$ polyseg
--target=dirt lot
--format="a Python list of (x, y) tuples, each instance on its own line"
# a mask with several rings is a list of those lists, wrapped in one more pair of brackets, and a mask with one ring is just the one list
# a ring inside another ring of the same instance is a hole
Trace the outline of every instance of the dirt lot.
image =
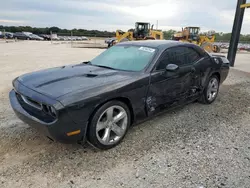
[[(66, 145), (51, 142), (34, 130), (19, 120), (14, 114), (9, 104), (8, 93), (11, 88), (11, 81), (17, 76), (24, 73), (45, 68), (76, 63), (88, 60), (102, 51), (96, 49), (70, 48), (69, 44), (52, 45), (48, 42), (20, 42), (6, 44), (0, 43), (0, 127), (0, 188), (21, 188), (34, 187), (38, 188), (49, 187), (58, 188), (103, 187), (148, 187), (219, 188), (245, 188), (250, 186), (250, 74), (231, 69), (228, 79), (222, 86), (216, 102), (211, 105), (204, 105), (195, 103), (157, 117), (140, 125), (133, 127), (120, 145), (110, 151), (97, 151), (88, 146), (84, 147), (76, 145)], [(243, 60), (250, 59), (250, 55), (236, 57), (238, 61)]]

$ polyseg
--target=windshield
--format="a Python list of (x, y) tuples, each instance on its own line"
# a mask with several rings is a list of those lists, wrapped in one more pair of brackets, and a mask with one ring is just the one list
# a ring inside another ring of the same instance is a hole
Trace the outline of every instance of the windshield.
[(128, 71), (139, 71), (143, 70), (150, 61), (154, 55), (156, 51), (154, 48), (143, 47), (137, 46), (113, 46), (96, 57), (91, 61), (92, 65), (109, 67), (109, 68)]

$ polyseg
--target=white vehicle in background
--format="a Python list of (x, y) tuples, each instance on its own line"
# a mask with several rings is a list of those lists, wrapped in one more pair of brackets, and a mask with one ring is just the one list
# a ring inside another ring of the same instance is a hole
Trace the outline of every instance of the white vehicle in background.
[(80, 37), (76, 37), (76, 41), (77, 40), (79, 41), (83, 39)]
[(90, 39), (84, 36), (82, 36), (81, 39), (84, 40), (88, 40)]
[(51, 34), (51, 39), (54, 40), (60, 40), (60, 38), (56, 35), (58, 34)]
[(24, 34), (29, 36), (33, 34), (34, 33), (28, 32), (21, 32)]
[(66, 40), (66, 37), (64, 36), (58, 36), (59, 40), (64, 41)]

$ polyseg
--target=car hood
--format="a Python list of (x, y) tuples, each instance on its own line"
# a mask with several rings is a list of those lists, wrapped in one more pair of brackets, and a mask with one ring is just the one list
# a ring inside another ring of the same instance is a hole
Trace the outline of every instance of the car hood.
[(123, 71), (118, 71), (100, 67), (83, 64), (75, 64), (77, 65), (72, 65), (52, 68), (34, 72), (25, 74), (17, 78), (19, 82), (20, 82), (25, 86), (40, 93), (44, 94), (54, 99), (78, 90), (82, 90), (87, 91), (87, 90), (101, 86), (108, 85), (123, 81), (131, 78), (131, 73)]

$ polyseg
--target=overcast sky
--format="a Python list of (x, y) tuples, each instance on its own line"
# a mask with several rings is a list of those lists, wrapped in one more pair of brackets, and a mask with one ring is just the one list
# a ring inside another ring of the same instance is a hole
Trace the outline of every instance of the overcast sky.
[[(203, 31), (212, 30), (219, 32), (231, 32), (237, 0), (152, 0), (2, 0), (0, 7), (0, 25), (27, 25), (39, 27), (47, 27), (56, 26), (69, 29), (76, 28), (93, 29), (113, 31), (119, 28), (119, 29), (126, 30), (134, 27), (134, 23), (137, 21), (142, 21), (149, 22), (156, 25), (157, 19), (159, 24), (158, 28), (163, 30), (172, 29), (180, 30), (184, 26), (200, 26)], [(246, 9), (242, 29), (242, 33), (250, 33), (250, 9)]]

